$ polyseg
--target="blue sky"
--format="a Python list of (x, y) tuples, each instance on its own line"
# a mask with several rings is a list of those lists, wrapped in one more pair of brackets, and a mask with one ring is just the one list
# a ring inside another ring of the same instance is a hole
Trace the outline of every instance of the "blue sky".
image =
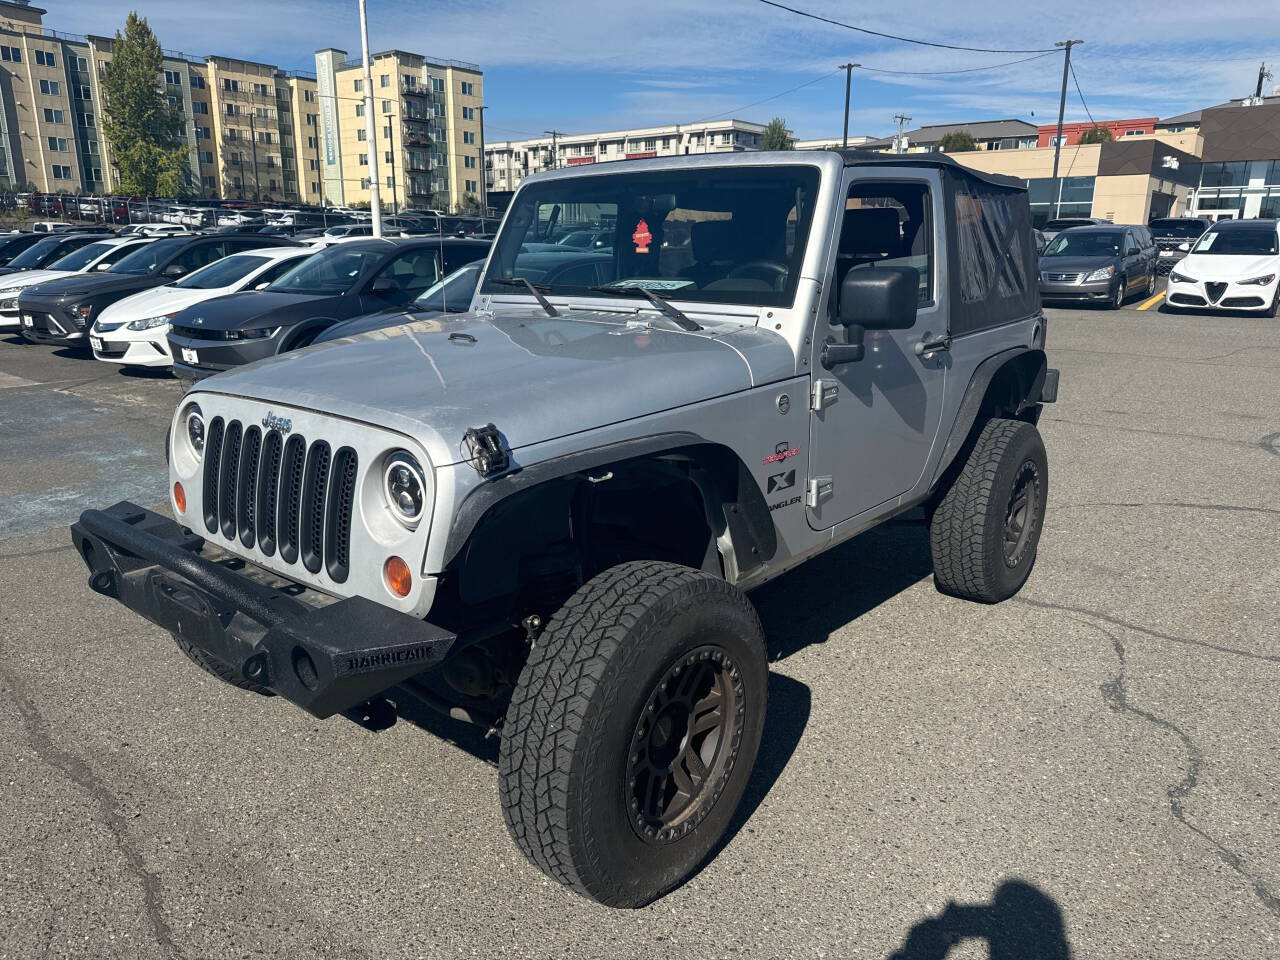
[[(828, 136), (840, 132), (845, 84), (835, 65), (846, 60), (889, 71), (951, 71), (999, 64), (1027, 54), (983, 54), (928, 48), (870, 37), (789, 14), (752, 0), (557, 0), (368, 0), (372, 48), (392, 47), (480, 63), (485, 73), (487, 137), (490, 141), (538, 134), (552, 126), (567, 133), (730, 116), (763, 122), (779, 114), (800, 137)], [(1061, 39), (1084, 39), (1071, 56), (1087, 106), (1096, 119), (1172, 115), (1252, 93), (1261, 59), (1276, 69), (1267, 89), (1280, 84), (1280, 4), (1270, 0), (1168, 0), (1131, 4), (1085, 0), (1048, 7), (1023, 0), (907, 0), (873, 5), (827, 0), (790, 0), (795, 7), (876, 30), (954, 44), (1005, 49), (1044, 48)], [(187, 0), (47, 0), (46, 24), (70, 32), (112, 33), (132, 8), (148, 18), (166, 48), (260, 59), (288, 68), (314, 69), (314, 49), (333, 46), (359, 53), (357, 0), (221, 0), (195, 14)], [(855, 70), (851, 132), (887, 136), (899, 111), (912, 117), (911, 125), (1013, 117), (1046, 124), (1056, 119), (1062, 58), (1060, 54), (983, 72), (911, 77)], [(1079, 96), (1071, 85), (1066, 119), (1087, 119)]]

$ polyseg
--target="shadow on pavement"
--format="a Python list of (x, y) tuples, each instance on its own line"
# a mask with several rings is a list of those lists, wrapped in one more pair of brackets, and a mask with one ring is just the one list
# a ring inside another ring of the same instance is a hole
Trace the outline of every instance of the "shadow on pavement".
[(1071, 952), (1062, 911), (1054, 899), (1029, 882), (1011, 879), (1002, 883), (989, 904), (949, 904), (939, 915), (927, 917), (914, 925), (908, 933), (901, 947), (891, 955), (890, 960), (942, 960), (961, 940), (985, 940), (990, 960), (1070, 960)]

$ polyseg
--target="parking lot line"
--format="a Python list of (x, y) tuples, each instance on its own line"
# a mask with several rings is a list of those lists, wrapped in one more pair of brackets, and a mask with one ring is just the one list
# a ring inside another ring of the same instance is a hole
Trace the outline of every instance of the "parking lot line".
[(1165, 291), (1161, 291), (1148, 299), (1138, 306), (1137, 310), (1147, 310), (1159, 303), (1165, 297)]

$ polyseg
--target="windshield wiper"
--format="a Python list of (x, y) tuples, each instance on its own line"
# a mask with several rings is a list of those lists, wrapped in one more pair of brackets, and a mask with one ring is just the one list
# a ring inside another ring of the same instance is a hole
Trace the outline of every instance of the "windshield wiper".
[(663, 297), (643, 286), (620, 287), (608, 286), (591, 286), (588, 291), (622, 295), (633, 295), (638, 293), (646, 298), (662, 313), (671, 319), (682, 329), (688, 331), (700, 331), (705, 329), (687, 316)]
[(542, 291), (551, 289), (548, 285), (535, 285), (524, 277), (514, 277), (512, 278), (494, 278), (490, 282), (508, 286), (523, 286), (538, 302), (548, 316), (559, 318), (560, 314), (543, 294)]

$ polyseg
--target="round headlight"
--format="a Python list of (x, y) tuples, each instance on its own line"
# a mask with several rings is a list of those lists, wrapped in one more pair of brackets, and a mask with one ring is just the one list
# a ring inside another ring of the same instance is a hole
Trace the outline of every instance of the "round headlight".
[(397, 519), (408, 526), (414, 524), (421, 518), (424, 508), (426, 483), (422, 468), (414, 457), (406, 451), (397, 451), (388, 456), (384, 470), (384, 490), (387, 501)]
[(200, 407), (194, 405), (188, 409), (186, 420), (187, 435), (193, 450), (198, 458), (202, 455), (205, 441), (205, 425)]

